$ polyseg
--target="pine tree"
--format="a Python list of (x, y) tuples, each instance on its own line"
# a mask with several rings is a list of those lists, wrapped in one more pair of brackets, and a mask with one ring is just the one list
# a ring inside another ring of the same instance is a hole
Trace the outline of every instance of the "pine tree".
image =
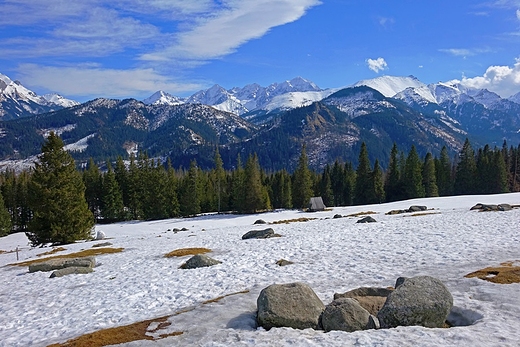
[(423, 184), (425, 191), (425, 197), (439, 197), (438, 191), (436, 175), (435, 164), (433, 157), (430, 152), (426, 154), (424, 162), (422, 172)]
[(373, 188), (372, 177), (372, 172), (368, 156), (368, 151), (365, 143), (363, 142), (360, 150), (357, 170), (356, 171), (356, 178), (354, 194), (354, 203), (357, 205), (362, 205), (371, 203), (375, 200)]
[(326, 165), (322, 174), (321, 177), (319, 188), (321, 197), (322, 197), (323, 201), (326, 206), (330, 206), (333, 205), (334, 201), (334, 194), (332, 189), (331, 174), (331, 169), (329, 165)]
[(293, 201), (294, 207), (301, 209), (307, 206), (313, 194), (312, 185), (312, 180), (311, 173), (308, 167), (308, 159), (306, 153), (306, 148), (303, 144), (297, 167), (294, 173), (294, 179), (292, 185)]
[(401, 173), (399, 169), (398, 152), (397, 145), (394, 143), (392, 148), (390, 157), (389, 168), (386, 174), (385, 186), (386, 200), (390, 202), (395, 201), (401, 200), (403, 197), (403, 189), (401, 179)]
[(167, 167), (167, 180), (165, 189), (166, 203), (166, 208), (169, 218), (175, 217), (179, 216), (180, 212), (180, 208), (179, 204), (177, 191), (178, 185), (178, 180), (175, 171), (172, 166), (170, 161), (168, 158)]
[(216, 189), (217, 197), (217, 212), (221, 213), (221, 210), (227, 210), (228, 207), (226, 201), (228, 200), (226, 186), (226, 173), (223, 167), (223, 162), (217, 145), (215, 152), (214, 163), (215, 161), (215, 167), (213, 176), (215, 181), (214, 185)]
[(423, 184), (422, 173), (422, 164), (419, 158), (418, 154), (414, 145), (413, 144), (407, 158), (404, 171), (403, 178), (404, 189), (407, 199), (420, 198), (425, 196), (425, 192)]
[(244, 202), (239, 211), (247, 213), (254, 213), (259, 210), (266, 209), (265, 202), (264, 190), (262, 185), (260, 169), (257, 156), (256, 155), (250, 155), (246, 163), (245, 169), (243, 190)]
[(200, 203), (199, 178), (199, 172), (196, 161), (194, 159), (190, 164), (188, 175), (184, 179), (182, 192), (180, 195), (180, 199), (181, 204), (180, 206), (182, 216), (193, 216), (199, 214), (201, 211)]
[(142, 218), (142, 203), (141, 199), (142, 195), (142, 182), (141, 177), (140, 170), (136, 163), (134, 154), (132, 153), (128, 170), (127, 179), (127, 183), (126, 181), (127, 188), (126, 190), (128, 199), (127, 204), (130, 213), (129, 218), (135, 220)]
[(2, 195), (0, 191), (0, 237), (8, 235), (11, 231), (12, 227), (11, 218), (11, 216), (6, 208), (5, 208), (3, 196)]
[(42, 147), (42, 152), (35, 164), (34, 172), (30, 184), (30, 206), (34, 214), (32, 219), (28, 226), (27, 236), (34, 246), (48, 243), (59, 244), (67, 244), (82, 239), (87, 239), (94, 224), (94, 219), (85, 199), (85, 187), (80, 173), (76, 170), (74, 161), (70, 154), (65, 151), (63, 141), (52, 132)]
[(102, 181), (101, 211), (101, 215), (106, 222), (112, 222), (119, 221), (124, 219), (124, 208), (121, 190), (118, 184), (113, 170), (109, 161), (106, 162), (108, 172), (103, 176)]
[(332, 168), (331, 175), (331, 187), (333, 194), (334, 199), (333, 204), (335, 206), (341, 206), (345, 204), (343, 197), (343, 192), (345, 184), (345, 180), (346, 178), (343, 166), (336, 159)]
[(474, 151), (468, 139), (466, 139), (462, 149), (459, 154), (459, 161), (456, 167), (456, 171), (454, 188), (454, 192), (456, 195), (469, 194), (474, 194), (478, 191), (477, 178), (477, 170)]
[(352, 162), (347, 162), (349, 163), (345, 163), (344, 174), (344, 182), (343, 186), (342, 197), (343, 205), (347, 206), (351, 206), (353, 204), (354, 188), (355, 190), (356, 173), (353, 168)]
[(372, 202), (375, 203), (381, 203), (385, 201), (385, 194), (383, 178), (383, 173), (378, 160), (376, 159), (372, 173), (372, 180), (371, 178), (372, 184), (373, 194), (374, 198)]
[(101, 202), (102, 188), (102, 177), (98, 167), (94, 162), (93, 158), (90, 158), (87, 168), (83, 173), (83, 180), (85, 187), (85, 196), (89, 209), (93, 214), (96, 219), (99, 218)]
[(491, 159), (492, 165), (494, 168), (494, 175), (492, 180), (489, 185), (492, 187), (493, 193), (505, 193), (509, 192), (508, 182), (508, 178), (506, 166), (506, 162), (503, 157), (503, 152), (497, 150), (493, 153), (493, 157)]
[(237, 211), (241, 211), (244, 203), (244, 197), (243, 195), (245, 174), (242, 165), (240, 154), (237, 154), (237, 160), (236, 169), (232, 172), (231, 179), (231, 192), (229, 200), (229, 205), (233, 210)]
[(437, 184), (440, 197), (441, 196), (450, 196), (453, 192), (452, 168), (447, 148), (443, 146), (438, 160), (435, 160), (436, 172)]

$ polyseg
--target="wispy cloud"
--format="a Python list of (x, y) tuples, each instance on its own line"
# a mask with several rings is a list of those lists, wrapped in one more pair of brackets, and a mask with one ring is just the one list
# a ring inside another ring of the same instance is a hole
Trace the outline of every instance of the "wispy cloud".
[(466, 48), (452, 48), (448, 49), (439, 49), (440, 52), (446, 53), (455, 56), (459, 56), (463, 57), (472, 56), (478, 55), (483, 53), (487, 53), (491, 51), (489, 48), (474, 48), (470, 49)]
[(200, 89), (201, 85), (191, 83), (183, 84), (162, 75), (153, 69), (129, 69), (125, 70), (107, 69), (94, 64), (84, 64), (72, 67), (60, 67), (42, 66), (35, 64), (21, 64), (19, 68), (20, 79), (30, 81), (30, 86), (44, 88), (71, 96), (103, 97), (124, 98), (130, 96), (148, 96), (150, 92), (156, 91), (160, 89), (170, 91), (171, 93)]
[(395, 22), (394, 18), (388, 17), (379, 17), (378, 19), (378, 23), (383, 27), (386, 29), (387, 28), (395, 23)]
[(472, 77), (473, 78), (463, 77), (460, 81), (460, 83), (469, 88), (487, 89), (491, 91), (495, 92), (503, 97), (508, 97), (518, 92), (520, 88), (520, 58), (517, 58), (513, 66), (490, 66), (482, 76)]
[(380, 57), (376, 59), (370, 59), (370, 58), (366, 60), (367, 65), (369, 69), (377, 73), (379, 73), (381, 71), (388, 69), (388, 65), (384, 58)]

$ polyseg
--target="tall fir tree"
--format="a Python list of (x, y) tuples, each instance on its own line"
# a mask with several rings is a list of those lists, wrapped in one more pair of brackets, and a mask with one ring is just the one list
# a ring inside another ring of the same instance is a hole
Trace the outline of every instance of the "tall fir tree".
[(116, 180), (114, 172), (109, 161), (106, 162), (107, 170), (102, 179), (101, 213), (101, 215), (105, 222), (114, 222), (119, 221), (124, 219), (124, 208), (121, 190)]
[(426, 156), (425, 156), (422, 173), (423, 184), (425, 192), (425, 197), (439, 197), (438, 189), (436, 181), (437, 181), (436, 175), (435, 162), (431, 153), (428, 152)]
[(446, 146), (443, 146), (440, 153), (440, 157), (435, 160), (435, 164), (437, 184), (438, 190), (440, 196), (447, 196), (452, 195), (453, 191), (452, 166)]
[(373, 203), (381, 203), (385, 201), (385, 191), (384, 186), (383, 173), (377, 158), (374, 164), (374, 168), (371, 175), (372, 177), (371, 182), (372, 180), (373, 198)]
[(344, 168), (344, 179), (343, 190), (341, 194), (342, 196), (342, 204), (345, 206), (349, 206), (353, 205), (353, 201), (355, 186), (356, 177), (356, 173), (351, 162), (346, 162)]
[(368, 204), (375, 201), (372, 179), (372, 172), (368, 156), (368, 152), (366, 144), (363, 142), (360, 150), (358, 162), (358, 166), (356, 172), (356, 177), (354, 195), (354, 203), (358, 205)]
[(305, 208), (308, 204), (313, 194), (312, 186), (313, 184), (310, 170), (308, 166), (308, 158), (306, 152), (306, 147), (307, 146), (303, 145), (301, 151), (297, 167), (294, 173), (294, 178), (292, 184), (292, 190), (293, 196), (292, 198), (294, 207), (300, 209)]
[(391, 151), (390, 158), (389, 167), (386, 174), (385, 186), (386, 200), (391, 202), (400, 200), (403, 196), (403, 190), (401, 178), (401, 173), (399, 168), (398, 151), (396, 143), (394, 143)]
[(2, 195), (0, 191), (0, 237), (5, 236), (11, 232), (12, 227), (11, 216), (8, 210), (5, 208), (3, 196)]
[(246, 163), (245, 169), (243, 190), (244, 202), (239, 211), (247, 213), (254, 213), (259, 210), (266, 209), (265, 202), (264, 188), (262, 184), (260, 168), (256, 154), (250, 155)]
[(193, 216), (198, 214), (201, 212), (200, 201), (199, 171), (195, 160), (191, 161), (189, 170), (187, 175), (183, 181), (183, 187), (182, 191), (180, 195), (180, 208), (182, 216)]
[(176, 173), (171, 164), (170, 158), (168, 159), (167, 166), (167, 171), (166, 173), (167, 177), (165, 190), (166, 202), (166, 208), (169, 218), (176, 217), (180, 215), (180, 209), (177, 192), (178, 188), (178, 180), (176, 176)]
[(330, 165), (326, 165), (322, 174), (319, 186), (320, 196), (322, 197), (323, 201), (326, 206), (332, 206), (334, 203), (334, 194), (332, 189), (331, 174), (331, 170)]
[(407, 199), (420, 198), (425, 196), (425, 192), (423, 184), (422, 171), (422, 164), (414, 144), (411, 149), (407, 157), (403, 177), (403, 181), (405, 194)]
[(92, 213), (97, 220), (100, 215), (101, 200), (102, 194), (102, 176), (97, 165), (91, 157), (87, 166), (87, 169), (83, 171), (83, 181), (85, 185), (85, 197), (89, 208)]
[(85, 199), (85, 188), (81, 175), (76, 169), (74, 161), (70, 154), (64, 150), (64, 142), (52, 131), (42, 147), (42, 152), (35, 164), (34, 170), (30, 184), (30, 206), (33, 212), (33, 217), (28, 226), (27, 236), (33, 245), (39, 245), (48, 243), (57, 244), (66, 244), (90, 237), (91, 230), (94, 225), (94, 219)]
[(474, 151), (467, 137), (462, 149), (459, 153), (459, 161), (456, 167), (455, 181), (454, 186), (454, 194), (458, 195), (467, 194), (476, 194), (478, 190), (477, 175), (477, 169)]

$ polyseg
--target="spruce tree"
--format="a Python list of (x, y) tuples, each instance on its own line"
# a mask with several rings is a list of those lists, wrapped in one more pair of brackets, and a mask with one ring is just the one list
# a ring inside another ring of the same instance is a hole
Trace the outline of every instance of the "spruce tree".
[(254, 213), (259, 210), (266, 208), (265, 203), (264, 189), (262, 185), (260, 169), (257, 156), (256, 155), (250, 155), (246, 163), (245, 169), (243, 190), (244, 202), (239, 212)]
[(319, 186), (320, 194), (322, 198), (325, 205), (328, 206), (332, 206), (334, 203), (334, 194), (332, 189), (331, 176), (331, 169), (329, 165), (326, 165), (322, 174)]
[(468, 139), (466, 139), (462, 149), (459, 154), (459, 161), (456, 167), (456, 171), (454, 188), (454, 192), (456, 195), (469, 194), (474, 194), (478, 191), (477, 174), (477, 170), (475, 156), (474, 151)]
[(391, 152), (389, 166), (388, 170), (386, 174), (385, 186), (386, 200), (390, 202), (399, 200), (403, 198), (403, 188), (401, 182), (401, 173), (399, 168), (398, 151), (396, 143), (394, 143)]
[(109, 161), (106, 162), (108, 172), (103, 176), (102, 181), (101, 211), (101, 215), (106, 222), (114, 222), (119, 221), (124, 219), (124, 208), (121, 190), (118, 184), (113, 170)]
[(375, 201), (372, 179), (372, 172), (368, 156), (368, 151), (365, 143), (363, 142), (360, 150), (358, 162), (358, 166), (356, 172), (356, 178), (354, 194), (354, 203), (358, 205), (368, 204)]
[(373, 198), (373, 203), (381, 203), (385, 201), (385, 194), (383, 177), (383, 173), (378, 160), (376, 159), (372, 173), (372, 177), (371, 182), (372, 180)]
[(85, 188), (81, 175), (76, 169), (74, 161), (70, 154), (64, 150), (64, 142), (52, 131), (42, 147), (42, 152), (35, 164), (34, 170), (30, 184), (30, 206), (33, 212), (33, 217), (28, 226), (27, 236), (34, 246), (48, 243), (57, 244), (67, 244), (82, 239), (87, 239), (94, 224), (94, 219), (85, 199)]
[(83, 173), (83, 181), (85, 185), (85, 196), (88, 206), (90, 210), (93, 214), (96, 219), (99, 218), (101, 204), (102, 188), (102, 176), (97, 165), (96, 165), (93, 159), (94, 158), (90, 158), (87, 168)]
[(437, 185), (440, 196), (450, 196), (453, 192), (452, 168), (452, 166), (446, 146), (441, 149), (440, 158), (437, 160), (435, 160)]
[(334, 206), (341, 206), (345, 204), (343, 197), (343, 192), (346, 181), (345, 183), (346, 178), (343, 166), (336, 159), (332, 168), (331, 177), (331, 186), (334, 200), (333, 203)]
[(11, 218), (11, 216), (6, 208), (5, 208), (3, 196), (2, 195), (0, 191), (0, 237), (8, 235), (11, 231), (12, 227)]
[(413, 144), (407, 158), (404, 171), (403, 178), (404, 189), (407, 199), (420, 198), (425, 196), (425, 192), (423, 184), (422, 173), (422, 164), (415, 147)]
[(433, 157), (430, 152), (425, 157), (424, 163), (422, 172), (423, 184), (425, 192), (425, 197), (439, 197), (438, 191), (436, 175), (435, 164)]
[(353, 205), (353, 200), (355, 185), (356, 177), (356, 173), (351, 162), (346, 162), (344, 168), (344, 179), (343, 190), (341, 194), (342, 196), (342, 204), (345, 206), (349, 206)]
[(193, 216), (201, 212), (200, 202), (199, 179), (199, 172), (196, 161), (194, 159), (190, 164), (188, 175), (184, 178), (183, 183), (183, 187), (182, 191), (180, 195), (180, 208), (182, 216)]
[(313, 194), (312, 185), (313, 184), (312, 180), (311, 173), (308, 167), (308, 160), (306, 152), (306, 148), (303, 144), (297, 167), (294, 173), (294, 179), (292, 184), (293, 200), (294, 207), (301, 209), (307, 206)]
[(175, 171), (172, 166), (170, 161), (168, 158), (167, 167), (167, 179), (165, 191), (166, 201), (166, 208), (169, 218), (175, 217), (179, 216), (180, 212), (180, 208), (179, 204), (177, 191), (178, 185), (178, 180)]

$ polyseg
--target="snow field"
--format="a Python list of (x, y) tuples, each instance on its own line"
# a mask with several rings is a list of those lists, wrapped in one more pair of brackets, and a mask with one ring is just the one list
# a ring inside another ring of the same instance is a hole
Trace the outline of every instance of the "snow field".
[[(520, 315), (520, 284), (501, 285), (463, 277), (468, 273), (506, 261), (520, 260), (519, 235), (520, 210), (482, 213), (468, 209), (479, 202), (520, 204), (520, 193), (513, 194), (422, 199), (378, 205), (335, 208), (330, 211), (315, 213), (280, 211), (258, 215), (211, 215), (188, 219), (177, 219), (147, 222), (130, 222), (98, 226), (116, 247), (125, 247), (124, 252), (96, 257), (98, 265), (92, 274), (49, 279), (49, 273), (27, 273), (27, 267), (4, 266), (17, 261), (15, 253), (0, 253), (0, 270), (4, 279), (0, 284), (0, 346), (45, 346), (98, 330), (168, 315), (172, 326), (159, 331), (156, 335), (183, 330), (183, 335), (155, 341), (135, 341), (125, 346), (169, 346), (173, 344), (196, 346), (323, 346), (369, 345), (384, 346), (516, 345), (520, 337), (517, 326)], [(332, 302), (333, 294), (364, 286), (393, 286), (398, 276), (412, 277), (418, 275), (431, 275), (443, 281), (453, 295), (455, 309), (469, 325), (445, 329), (431, 329), (412, 327), (350, 333), (338, 332), (325, 333), (309, 329), (302, 331), (285, 328), (266, 330), (255, 328), (256, 299), (261, 289), (273, 283), (304, 282), (310, 285), (325, 304)], [(205, 247), (214, 250), (207, 255), (223, 262), (213, 267), (189, 270), (177, 268), (190, 257), (166, 258), (162, 256), (176, 248)], [(21, 247), (20, 260), (32, 259), (49, 248), (30, 248), (24, 235), (16, 234), (0, 239), (0, 250), (9, 251)], [(271, 227), (284, 237), (264, 240), (240, 240), (247, 231)], [(413, 217), (409, 214), (389, 216), (383, 214), (394, 209), (404, 209), (416, 204), (432, 208), (431, 214)], [(363, 211), (375, 211), (376, 224), (355, 224), (360, 217), (332, 219), (335, 214), (347, 215)], [(252, 225), (259, 218), (269, 222), (301, 217), (320, 218), (314, 221), (274, 225)], [(67, 254), (89, 248), (98, 242), (82, 242), (64, 246)], [(232, 295), (217, 302), (204, 305), (204, 301), (245, 290), (250, 293)], [(274, 263), (281, 258), (293, 261), (294, 265), (279, 267)], [(190, 230), (177, 233), (167, 230), (184, 227)], [(187, 309), (193, 310), (177, 315), (173, 314)]]

